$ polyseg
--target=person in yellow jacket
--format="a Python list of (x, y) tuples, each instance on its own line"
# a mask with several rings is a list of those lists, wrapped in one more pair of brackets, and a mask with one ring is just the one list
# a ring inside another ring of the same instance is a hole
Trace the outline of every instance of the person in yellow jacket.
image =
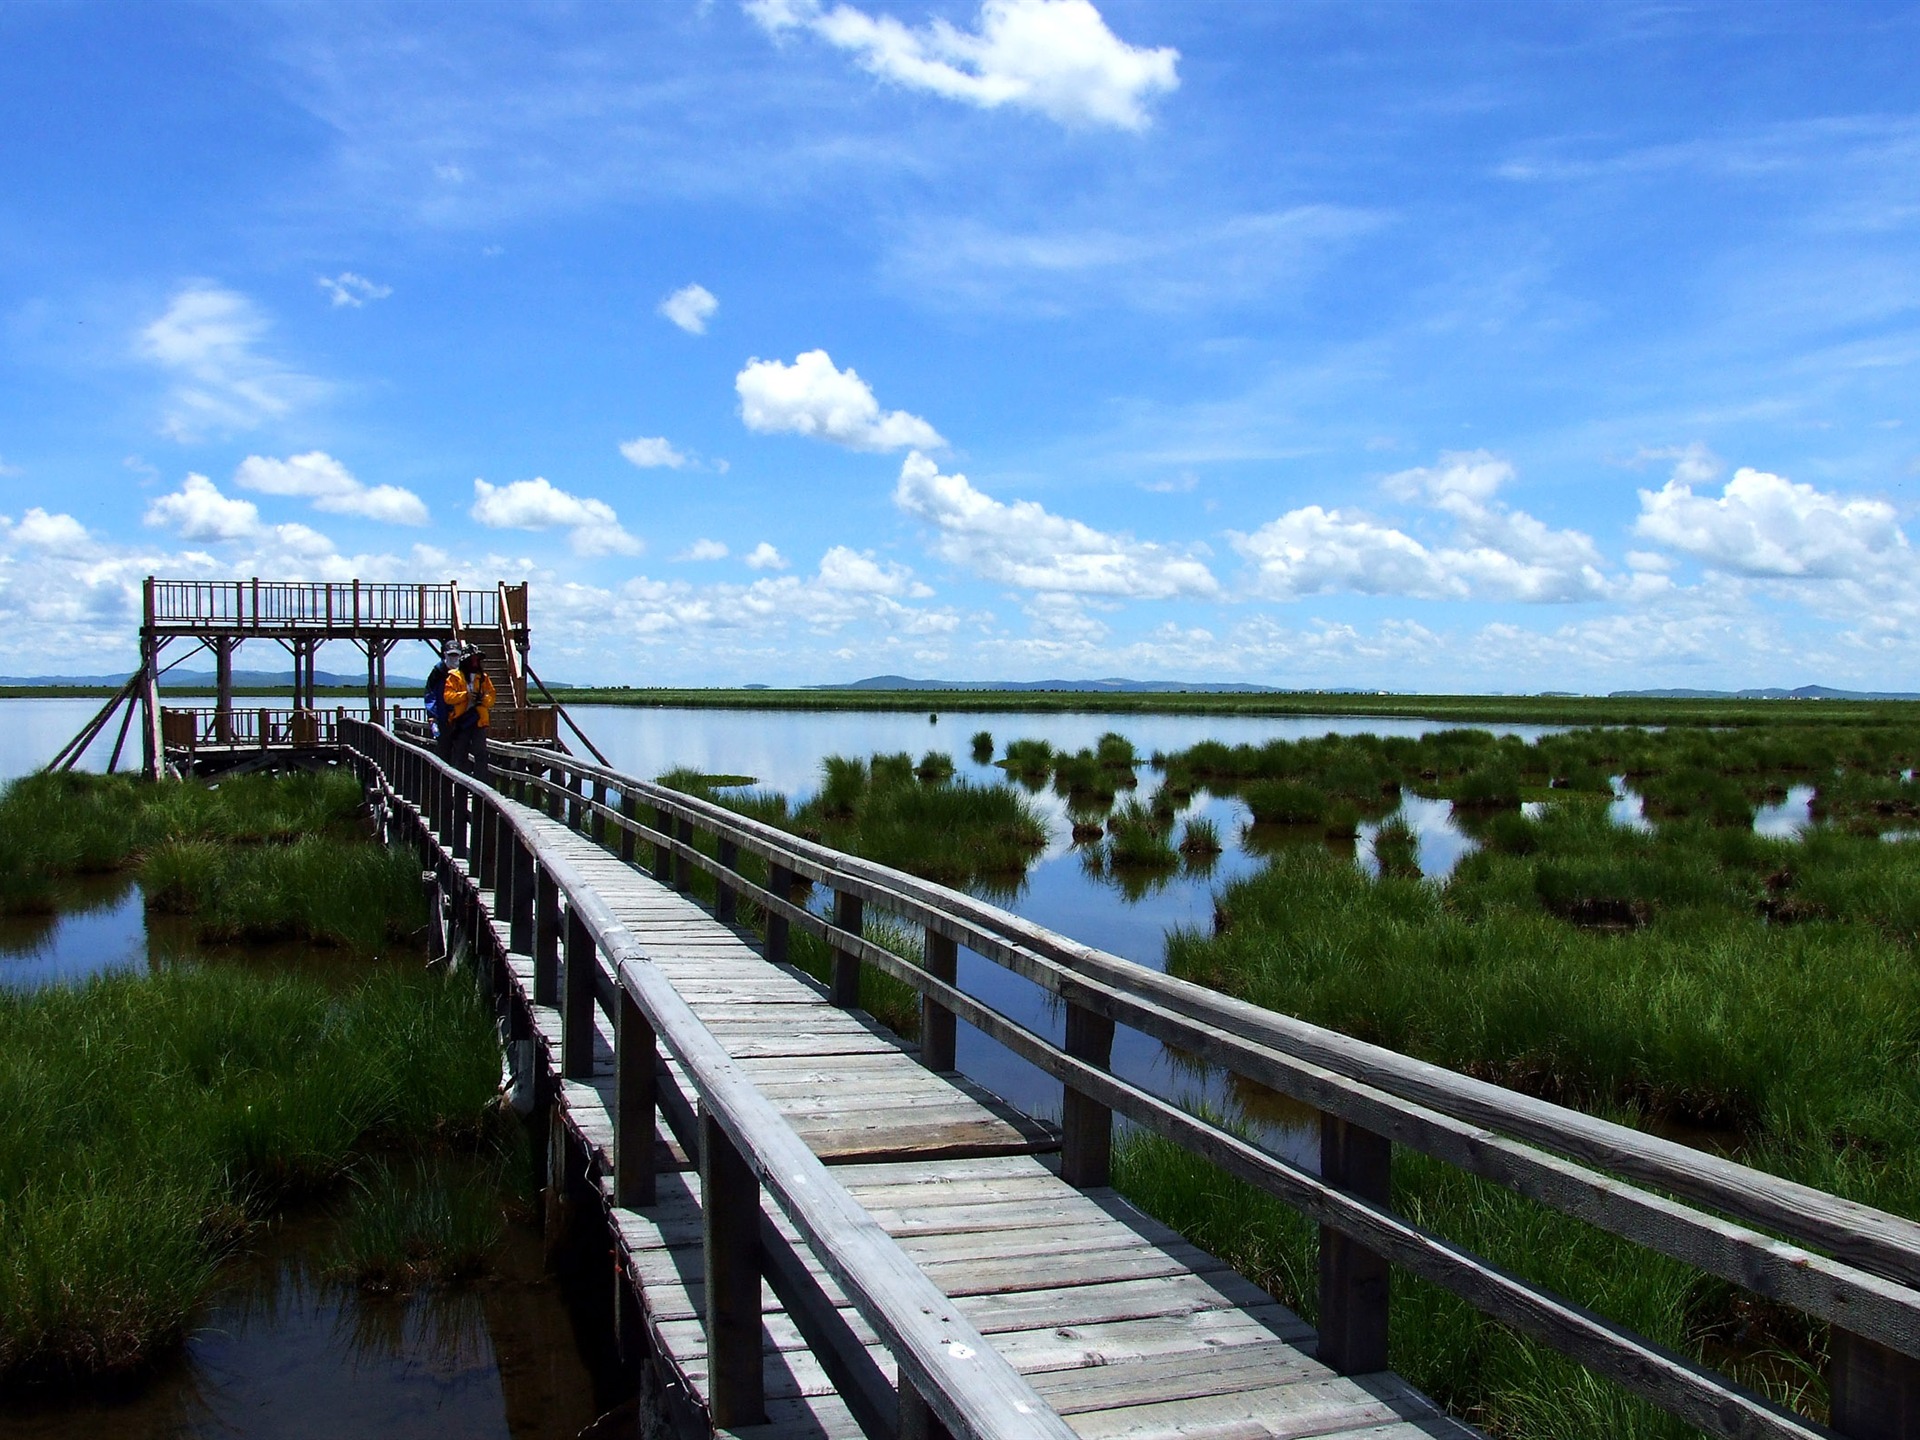
[(456, 767), (482, 781), (488, 778), (487, 736), (496, 692), (494, 684), (485, 673), (481, 654), (470, 651), (463, 658), (458, 669), (448, 672), (443, 691), (452, 741), (450, 759)]

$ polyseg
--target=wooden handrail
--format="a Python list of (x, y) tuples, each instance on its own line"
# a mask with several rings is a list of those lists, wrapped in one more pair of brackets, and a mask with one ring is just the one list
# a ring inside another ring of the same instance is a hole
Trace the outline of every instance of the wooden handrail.
[[(841, 967), (870, 964), (916, 988), (927, 1014), (965, 1019), (1082, 1096), (1079, 1150), (1095, 1157), (1114, 1110), (1292, 1204), (1338, 1235), (1460, 1295), (1480, 1310), (1560, 1350), (1709, 1433), (1726, 1436), (1808, 1436), (1832, 1433), (1395, 1217), (1384, 1199), (1328, 1183), (1109, 1073), (1101, 1039), (1075, 1047), (1075, 1014), (1128, 1027), (1311, 1105), (1323, 1114), (1323, 1159), (1331, 1127), (1416, 1149), (1630, 1241), (1833, 1324), (1836, 1333), (1836, 1433), (1866, 1436), (1880, 1432), (1854, 1426), (1842, 1383), (1856, 1353), (1920, 1397), (1920, 1228), (1914, 1222), (1614, 1123), (1535, 1099), (1219, 994), (1086, 946), (960, 892), (826, 848), (701, 799), (548, 749), (501, 745), (494, 758), (515, 773), (510, 783), (564, 804), (628, 857), (639, 843), (653, 847), (656, 874), (708, 873), (730, 900), (751, 899), (769, 918), (769, 944), (795, 926), (821, 938), (836, 952), (835, 993), (849, 993)], [(794, 876), (922, 926), (929, 940), (966, 947), (1060, 997), (1068, 1006), (1068, 1044), (1059, 1046), (984, 1005), (951, 982), (863, 938), (859, 924), (836, 923), (737, 873), (741, 852), (766, 860), (772, 875)], [(698, 829), (725, 847), (718, 860), (692, 843)], [(1070, 1106), (1062, 1170), (1077, 1148)], [(578, 787), (589, 778), (607, 799), (581, 801)], [(1372, 1323), (1384, 1365), (1384, 1303)], [(1323, 1272), (1323, 1327), (1330, 1301)]]
[[(773, 1197), (825, 1270), (890, 1350), (900, 1370), (903, 1411), (916, 1395), (953, 1436), (974, 1440), (1070, 1440), (1074, 1433), (1016, 1370), (985, 1340), (820, 1161), (754, 1085), (647, 956), (641, 943), (561, 854), (499, 801), (499, 794), (383, 728), (351, 718), (342, 721), (344, 746), (369, 777), (412, 808), (451, 862), (476, 844), (491, 848), (496, 875), (504, 873), (515, 934), (533, 951), (536, 914), (529, 896), (547, 886), (566, 903), (568, 976), (565, 1031), (573, 1034), (588, 1006), (602, 1003), (598, 984), (602, 959), (611, 971), (617, 1041), (630, 1036), (620, 1008), (624, 997), (644, 1017), (645, 1043), (664, 1042), (691, 1080), (703, 1115), (701, 1155), (706, 1222), (740, 1224), (740, 1184)], [(751, 1284), (752, 1384), (759, 1385), (759, 1274)], [(745, 1169), (725, 1187), (713, 1179), (729, 1158)], [(640, 1149), (616, 1131), (616, 1150), (632, 1159)], [(739, 1354), (711, 1357), (716, 1384), (725, 1361), (740, 1363)], [(750, 1205), (753, 1250), (758, 1248), (758, 1201)], [(724, 1287), (723, 1277), (708, 1276), (709, 1305)], [(515, 849), (506, 866), (497, 846), (508, 834)], [(566, 1074), (580, 1074), (578, 1058), (570, 1053), (562, 1061)], [(616, 1046), (616, 1067), (624, 1077), (634, 1072)], [(643, 1122), (649, 1157), (653, 1120), (649, 1106)], [(492, 839), (478, 815), (491, 815)], [(581, 959), (591, 959), (592, 973), (582, 974)]]

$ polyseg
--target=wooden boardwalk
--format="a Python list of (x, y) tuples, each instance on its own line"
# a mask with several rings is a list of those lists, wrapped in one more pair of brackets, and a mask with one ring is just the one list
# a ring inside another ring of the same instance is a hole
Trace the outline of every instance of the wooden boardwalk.
[[(1315, 1360), (1313, 1330), (1255, 1286), (1105, 1188), (1078, 1189), (1058, 1178), (1055, 1131), (1019, 1114), (958, 1074), (928, 1071), (914, 1050), (858, 1012), (835, 1007), (821, 984), (791, 966), (768, 963), (752, 933), (722, 923), (701, 906), (539, 811), (504, 802), (599, 894), (734, 1060), (855, 1198), (1080, 1436), (1108, 1440), (1349, 1436), (1388, 1440), (1471, 1435), (1391, 1374), (1339, 1377)], [(686, 1160), (684, 1138), (693, 1134), (686, 1079), (672, 1059), (662, 1060), (663, 1157), (653, 1205), (626, 1210), (613, 1204), (614, 1035), (601, 1015), (593, 1081), (550, 1078), (566, 1124), (588, 1156), (677, 1413), (697, 1421), (708, 1408), (700, 1175)], [(825, 1371), (769, 1287), (763, 1286), (766, 1423), (727, 1432), (759, 1437), (859, 1436), (856, 1400)], [(897, 1382), (893, 1360), (775, 1209), (768, 1219), (804, 1261), (889, 1386)], [(534, 958), (510, 955), (515, 997), (556, 1068), (562, 1045), (560, 1009), (534, 1003)]]

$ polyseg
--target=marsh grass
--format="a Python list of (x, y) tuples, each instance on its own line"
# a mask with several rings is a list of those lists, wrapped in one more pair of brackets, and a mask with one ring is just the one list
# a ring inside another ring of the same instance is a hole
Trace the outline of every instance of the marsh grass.
[[(917, 1041), (920, 1031), (919, 994), (911, 985), (872, 966), (861, 965), (859, 1007), (907, 1041)], [(868, 917), (862, 931), (863, 937), (920, 967), (924, 963), (923, 943), (917, 929), (885, 916)], [(789, 962), (824, 984), (831, 983), (833, 955), (825, 940), (797, 929), (789, 937)]]
[(454, 1165), (447, 1158), (414, 1156), (404, 1161), (378, 1156), (355, 1172), (327, 1271), (368, 1290), (403, 1293), (421, 1286), (470, 1280), (485, 1272), (506, 1228), (503, 1194), (508, 1185), (504, 1160)]
[(344, 992), (304, 978), (209, 967), (94, 980), (84, 987), (0, 995), (0, 1384), (59, 1383), (137, 1370), (177, 1339), (221, 1256), (275, 1205), (338, 1184), (362, 1148), (441, 1144), (481, 1135), (495, 1122), (498, 1057), (491, 1019), (468, 980), (384, 969)]
[(193, 916), (201, 938), (219, 942), (297, 941), (347, 947), (367, 955), (417, 934), (428, 918), (417, 863), (401, 851), (311, 834), (286, 845), (239, 847), (198, 840), (168, 840), (149, 853), (140, 870), (149, 905), (159, 911)]

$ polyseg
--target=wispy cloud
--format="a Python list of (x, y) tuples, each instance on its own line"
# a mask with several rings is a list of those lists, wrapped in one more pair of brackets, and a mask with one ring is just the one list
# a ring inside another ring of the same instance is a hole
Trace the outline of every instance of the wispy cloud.
[(746, 10), (773, 35), (801, 29), (850, 54), (869, 72), (894, 84), (986, 109), (1006, 107), (1035, 111), (1068, 126), (1144, 130), (1150, 122), (1149, 102), (1178, 88), (1178, 52), (1170, 47), (1142, 48), (1118, 39), (1090, 0), (984, 0), (975, 29), (966, 32), (939, 18), (915, 30), (888, 15), (876, 16), (843, 2), (828, 9), (816, 0), (747, 0)]
[(619, 451), (628, 462), (641, 469), (658, 468), (680, 469), (688, 463), (688, 457), (676, 448), (664, 437), (637, 437), (619, 444)]
[(163, 314), (142, 328), (136, 338), (136, 353), (174, 377), (162, 409), (162, 431), (181, 441), (250, 429), (284, 417), (325, 394), (329, 386), (265, 353), (261, 346), (272, 325), (267, 317), (247, 296), (208, 281), (194, 281), (179, 289)]
[(279, 459), (255, 455), (246, 457), (235, 471), (234, 484), (260, 493), (308, 498), (317, 510), (366, 518), (392, 524), (425, 525), (430, 517), (424, 501), (409, 489), (388, 484), (368, 486), (353, 476), (342, 463), (320, 450)]
[(392, 287), (373, 282), (351, 271), (345, 271), (334, 277), (317, 276), (317, 284), (329, 297), (334, 307), (362, 308), (367, 302), (388, 298), (393, 294)]

